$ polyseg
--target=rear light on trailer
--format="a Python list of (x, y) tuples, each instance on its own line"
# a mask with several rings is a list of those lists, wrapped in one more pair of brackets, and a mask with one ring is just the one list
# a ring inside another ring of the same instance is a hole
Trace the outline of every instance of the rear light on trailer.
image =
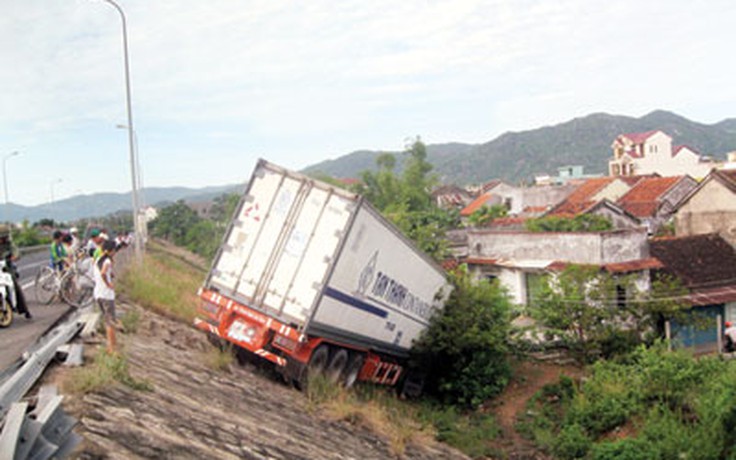
[(277, 334), (273, 340), (273, 344), (279, 348), (283, 349), (286, 351), (292, 351), (296, 348), (297, 342), (287, 337)]
[(220, 313), (220, 308), (218, 305), (207, 302), (202, 302), (201, 306), (201, 310), (209, 316), (210, 316), (215, 319), (218, 319), (219, 311)]

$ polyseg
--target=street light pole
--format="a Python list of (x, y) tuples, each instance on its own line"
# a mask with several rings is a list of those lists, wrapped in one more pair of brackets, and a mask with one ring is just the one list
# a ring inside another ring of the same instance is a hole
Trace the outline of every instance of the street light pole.
[(122, 23), (122, 29), (126, 92), (127, 124), (131, 174), (133, 217), (133, 221), (135, 235), (134, 242), (134, 247), (135, 257), (137, 262), (142, 262), (142, 233), (140, 229), (139, 208), (135, 154), (134, 145), (134, 128), (132, 115), (131, 92), (128, 49), (127, 30), (126, 17), (121, 7), (113, 0), (102, 0), (115, 8), (120, 15)]
[[(3, 172), (4, 194), (5, 210), (5, 214), (7, 217), (9, 213), (8, 204), (9, 206), (8, 185), (6, 169), (7, 160), (12, 157), (19, 155), (19, 151), (14, 151), (5, 155), (3, 158)], [(12, 242), (12, 230), (9, 236)], [(9, 225), (10, 223), (10, 219), (8, 218), (6, 220)]]
[(6, 211), (7, 213), (7, 207), (9, 203), (8, 190), (8, 186), (6, 168), (6, 164), (8, 159), (14, 156), (20, 155), (18, 151), (14, 151), (5, 155), (3, 158), (3, 172), (4, 194), (4, 199)]

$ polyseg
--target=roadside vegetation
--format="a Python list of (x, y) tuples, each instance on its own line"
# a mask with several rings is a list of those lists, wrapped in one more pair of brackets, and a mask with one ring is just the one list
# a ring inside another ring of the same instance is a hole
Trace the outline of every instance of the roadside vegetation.
[(424, 444), (430, 442), (442, 442), (456, 448), (473, 458), (485, 458), (497, 455), (498, 451), (494, 446), (494, 442), (500, 431), (492, 415), (477, 413), (467, 413), (450, 405), (441, 405), (430, 400), (411, 400), (399, 399), (393, 390), (366, 384), (347, 390), (331, 382), (325, 378), (319, 376), (311, 380), (306, 392), (309, 410), (322, 414), (330, 418), (365, 427), (389, 440), (392, 450), (396, 455), (401, 456), (409, 444)]
[(101, 346), (95, 353), (93, 364), (73, 369), (65, 380), (63, 385), (65, 390), (71, 393), (89, 393), (109, 386), (118, 383), (125, 385), (135, 390), (144, 391), (151, 391), (152, 387), (149, 382), (133, 378), (130, 374), (128, 360), (123, 352), (109, 353)]
[(198, 302), (197, 292), (205, 275), (204, 268), (188, 260), (162, 248), (157, 242), (153, 241), (148, 244), (143, 264), (125, 271), (119, 279), (119, 292), (134, 303), (168, 317), (191, 324), (194, 319)]
[(584, 458), (597, 460), (620, 459), (688, 458), (693, 459), (731, 459), (736, 457), (736, 361), (725, 361), (717, 357), (696, 358), (685, 352), (668, 352), (662, 343), (649, 348), (641, 347), (619, 360), (601, 360), (588, 368), (589, 376), (580, 382), (564, 377), (556, 384), (547, 386), (530, 401), (526, 413), (519, 419), (518, 430), (542, 449), (560, 459)]

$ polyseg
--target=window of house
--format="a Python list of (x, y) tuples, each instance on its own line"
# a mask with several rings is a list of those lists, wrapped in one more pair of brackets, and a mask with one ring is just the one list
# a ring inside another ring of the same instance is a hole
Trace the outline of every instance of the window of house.
[(624, 286), (618, 285), (616, 287), (616, 304), (619, 309), (621, 309), (625, 308), (626, 304), (627, 296), (626, 289)]
[(549, 275), (546, 273), (525, 273), (525, 279), (527, 298), (527, 305), (534, 305), (541, 296), (548, 283)]

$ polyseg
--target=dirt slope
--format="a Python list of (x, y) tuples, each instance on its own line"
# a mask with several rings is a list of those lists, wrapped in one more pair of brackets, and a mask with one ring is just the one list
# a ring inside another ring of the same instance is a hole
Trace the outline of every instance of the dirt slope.
[[(115, 385), (85, 396), (67, 396), (66, 409), (82, 421), (76, 431), (86, 439), (76, 457), (83, 459), (177, 458), (216, 459), (383, 459), (395, 457), (387, 442), (366, 429), (344, 422), (332, 421), (307, 410), (307, 401), (303, 394), (254, 370), (234, 365), (231, 373), (212, 371), (205, 363), (203, 352), (211, 347), (200, 331), (144, 311), (139, 332), (123, 338), (125, 352), (129, 358), (132, 376), (137, 379), (145, 379), (153, 385), (153, 392), (137, 391), (121, 385)], [(464, 459), (463, 455), (444, 446), (408, 446), (404, 458), (421, 459)], [(68, 371), (58, 369), (56, 378), (62, 380)]]

